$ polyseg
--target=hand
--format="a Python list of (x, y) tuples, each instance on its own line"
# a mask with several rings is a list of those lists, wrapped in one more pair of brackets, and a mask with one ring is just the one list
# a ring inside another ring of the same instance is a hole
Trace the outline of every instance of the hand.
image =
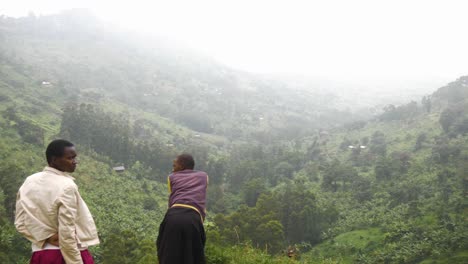
[(47, 238), (45, 242), (58, 247), (59, 245), (59, 238), (58, 234), (54, 234), (54, 235), (48, 238), (48, 240)]

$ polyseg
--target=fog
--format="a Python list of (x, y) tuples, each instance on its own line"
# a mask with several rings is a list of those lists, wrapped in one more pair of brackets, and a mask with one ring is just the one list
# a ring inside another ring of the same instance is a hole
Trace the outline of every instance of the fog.
[(298, 77), (327, 83), (331, 86), (345, 86), (372, 91), (389, 90), (411, 90), (418, 95), (430, 92), (468, 72), (468, 36), (465, 32), (468, 19), (465, 13), (468, 5), (465, 1), (337, 1), (126, 1), (61, 1), (57, 0), (37, 1), (5, 1), (0, 8), (0, 14), (17, 17), (33, 12), (37, 15), (46, 15), (73, 8), (86, 8), (102, 19), (128, 30), (165, 37), (179, 42), (209, 56), (230, 67), (248, 72)]
[[(84, 206), (89, 225), (94, 218), (101, 245), (90, 249), (96, 264), (158, 263), (161, 250), (178, 248), (159, 239), (167, 226), (177, 230), (187, 219), (195, 228), (180, 228), (198, 235), (192, 240), (184, 230), (180, 245), (197, 245), (197, 255), (206, 257), (206, 264), (310, 263), (319, 264), (342, 263), (468, 263), (468, 62), (467, 5), (462, 1), (399, 0), (311, 1), (129, 1), (55, 0), (33, 1), (3, 1), (0, 7), (0, 263), (28, 263), (32, 241), (35, 256), (42, 256), (38, 243), (48, 248), (57, 242), (64, 253), (77, 253), (79, 233), (62, 231), (61, 223), (49, 223), (51, 216), (23, 213), (22, 204), (60, 215)], [(88, 204), (77, 208), (52, 201), (53, 207), (33, 204), (29, 193), (50, 197), (82, 197)], [(25, 193), (30, 183), (54, 176), (53, 171), (61, 178), (52, 195), (44, 186)], [(58, 137), (71, 141), (79, 155), (79, 166), (73, 174), (74, 184), (63, 176), (74, 171), (68, 164), (76, 158), (69, 143), (49, 144)], [(192, 216), (174, 211), (183, 220), (172, 223), (166, 219), (178, 201), (195, 210), (181, 208)], [(30, 238), (56, 232), (60, 238), (58, 242), (51, 237), (41, 242)], [(75, 219), (66, 215), (67, 221), (81, 227), (83, 217), (77, 213)], [(196, 161), (194, 169), (189, 158), (180, 158), (179, 153), (190, 153)], [(193, 253), (173, 253), (188, 260)], [(46, 164), (52, 167), (39, 174)], [(73, 195), (66, 190), (73, 186)]]

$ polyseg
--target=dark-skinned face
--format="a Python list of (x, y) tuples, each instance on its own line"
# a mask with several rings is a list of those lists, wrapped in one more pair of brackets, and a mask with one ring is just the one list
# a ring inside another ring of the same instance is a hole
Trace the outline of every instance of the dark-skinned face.
[(50, 166), (58, 170), (65, 172), (70, 172), (68, 173), (74, 172), (78, 163), (77, 158), (77, 154), (74, 146), (70, 147), (65, 147), (64, 149), (64, 153), (62, 157), (52, 157), (52, 159), (49, 165)]

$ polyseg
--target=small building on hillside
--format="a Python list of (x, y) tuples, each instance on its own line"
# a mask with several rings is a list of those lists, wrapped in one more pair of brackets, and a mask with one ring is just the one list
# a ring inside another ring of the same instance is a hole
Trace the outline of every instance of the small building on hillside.
[(115, 166), (117, 167), (113, 167), (113, 170), (120, 173), (125, 171), (125, 167), (123, 166)]

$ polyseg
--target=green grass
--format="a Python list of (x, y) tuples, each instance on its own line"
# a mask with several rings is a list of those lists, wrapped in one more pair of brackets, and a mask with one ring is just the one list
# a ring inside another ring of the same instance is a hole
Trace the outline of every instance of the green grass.
[(453, 254), (444, 255), (437, 258), (433, 258), (427, 259), (419, 263), (422, 264), (467, 264), (468, 262), (468, 250), (462, 250), (464, 251), (460, 251)]
[(237, 245), (229, 247), (220, 247), (212, 244), (208, 244), (206, 250), (207, 264), (300, 264), (304, 263), (325, 264), (337, 264), (338, 262), (329, 259), (317, 260), (313, 258), (311, 259), (302, 256), (297, 259), (288, 258), (286, 254), (282, 254), (271, 256), (262, 249), (256, 248), (248, 244), (244, 245)]
[(332, 239), (330, 239), (316, 246), (309, 252), (304, 255), (312, 259), (332, 259), (338, 261), (341, 263), (354, 263), (356, 255), (360, 252), (369, 251), (373, 250), (376, 247), (384, 240), (384, 233), (378, 228), (368, 228), (370, 229), (359, 230), (343, 233)]

